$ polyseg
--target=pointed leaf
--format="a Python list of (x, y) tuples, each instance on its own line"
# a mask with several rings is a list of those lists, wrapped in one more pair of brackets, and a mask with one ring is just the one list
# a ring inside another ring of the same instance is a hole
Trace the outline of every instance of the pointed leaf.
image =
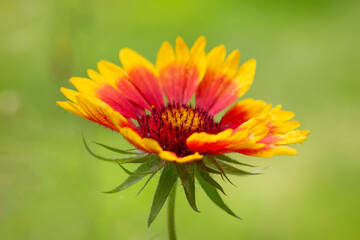
[(89, 147), (83, 135), (82, 136), (83, 142), (85, 146), (85, 147), (90, 154), (99, 159), (116, 163), (139, 163), (144, 162), (148, 159), (147, 158), (148, 155), (141, 154), (137, 155), (134, 155), (130, 157), (118, 158), (113, 158), (103, 157), (94, 153)]
[[(162, 163), (156, 155), (148, 155), (150, 156), (149, 160), (145, 162), (138, 166), (139, 167), (134, 170), (134, 173), (139, 173), (152, 170), (153, 169), (159, 167)], [(127, 178), (119, 185), (115, 188), (109, 191), (105, 192), (106, 193), (115, 193), (123, 190), (131, 186), (142, 179), (146, 175), (139, 175), (137, 176), (130, 176)]]
[[(191, 175), (185, 166), (185, 164), (177, 164), (177, 171), (180, 178), (182, 182), (182, 184), (184, 188), (186, 197), (190, 205), (193, 209), (194, 211), (199, 212), (199, 211), (197, 208), (195, 198), (195, 191), (194, 176), (192, 172), (192, 175)], [(193, 172), (190, 168), (189, 170)]]
[(122, 154), (138, 154), (136, 153), (132, 152), (124, 150), (123, 150), (109, 146), (95, 141), (91, 141), (94, 143), (111, 151)]
[(216, 158), (219, 160), (235, 164), (251, 167), (255, 167), (256, 166), (252, 165), (246, 163), (240, 162), (237, 160), (233, 159), (228, 156), (227, 156), (224, 154), (217, 154), (219, 155), (215, 155), (215, 159)]
[(178, 177), (175, 165), (171, 162), (168, 162), (163, 169), (162, 173), (160, 177), (159, 181), (153, 200), (148, 220), (148, 225), (149, 227), (160, 211), (166, 200)]
[[(205, 165), (203, 161), (197, 161), (197, 166), (201, 168), (203, 170), (207, 172), (208, 172), (221, 175), (221, 172), (215, 170), (211, 168), (209, 168)], [(207, 158), (206, 156), (203, 158)]]
[[(216, 161), (214, 157), (213, 156), (209, 156), (209, 159), (205, 158), (203, 158), (205, 162), (208, 167), (215, 167), (222, 171), (225, 173), (235, 175), (241, 176), (250, 175), (257, 175), (262, 173), (258, 171), (258, 170), (250, 172), (240, 169), (237, 168), (231, 165), (227, 164), (223, 162)], [(220, 167), (222, 170), (219, 169)]]
[(208, 158), (210, 159), (211, 163), (215, 165), (226, 179), (233, 185), (235, 186), (235, 184), (231, 182), (231, 181), (227, 176), (223, 168), (222, 169), (222, 165), (218, 162), (217, 161), (212, 155), (209, 155)]
[(197, 165), (196, 171), (198, 172), (203, 179), (204, 180), (209, 184), (221, 191), (224, 195), (226, 195), (223, 189), (220, 184), (213, 179), (208, 172), (207, 172), (203, 170)]
[(221, 167), (223, 168), (225, 172), (229, 174), (242, 176), (249, 175), (258, 175), (262, 173), (256, 171), (250, 172), (240, 169), (234, 167), (228, 164), (224, 163), (220, 163)]
[(236, 215), (224, 202), (220, 196), (216, 188), (206, 182), (198, 172), (196, 172), (196, 177), (201, 186), (207, 195), (211, 200), (213, 202), (220, 208), (229, 214), (237, 218), (242, 219)]
[(153, 173), (158, 167), (158, 165), (156, 165), (152, 168), (144, 171), (135, 172), (135, 171), (133, 172), (129, 171), (129, 170), (122, 166), (122, 164), (118, 163), (118, 164), (128, 175), (132, 176), (136, 176), (147, 175)]
[(136, 195), (137, 197), (147, 185), (150, 181), (156, 174), (160, 169), (161, 171), (162, 166), (163, 168), (164, 166), (163, 162), (162, 164), (160, 164), (156, 170), (151, 174), (149, 178), (148, 178), (143, 186)]

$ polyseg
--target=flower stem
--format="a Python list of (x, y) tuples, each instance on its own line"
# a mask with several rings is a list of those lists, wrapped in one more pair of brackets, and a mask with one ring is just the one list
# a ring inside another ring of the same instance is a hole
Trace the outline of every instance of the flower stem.
[(167, 219), (168, 232), (169, 240), (176, 240), (175, 221), (175, 199), (176, 193), (177, 183), (175, 183), (172, 189), (168, 199)]

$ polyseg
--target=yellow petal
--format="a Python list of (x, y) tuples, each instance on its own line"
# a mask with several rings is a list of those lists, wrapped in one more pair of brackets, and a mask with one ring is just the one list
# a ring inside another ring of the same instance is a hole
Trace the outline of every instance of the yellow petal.
[(110, 62), (102, 60), (103, 61), (98, 62), (97, 66), (99, 71), (102, 75), (103, 76), (105, 81), (115, 88), (119, 78), (121, 78), (125, 76), (125, 71), (120, 67)]
[(160, 158), (165, 160), (168, 161), (174, 161), (180, 163), (184, 163), (199, 160), (203, 158), (203, 155), (201, 155), (197, 152), (193, 154), (185, 156), (186, 157), (180, 157), (180, 158), (174, 153), (170, 151), (163, 151), (158, 154)]
[(72, 103), (68, 101), (64, 102), (66, 101), (57, 101), (56, 103), (61, 107), (68, 111), (69, 111), (81, 117), (86, 118), (86, 116), (75, 109), (71, 104)]
[(96, 96), (96, 90), (99, 86), (97, 83), (91, 80), (86, 78), (72, 77), (70, 80), (70, 81), (80, 93), (86, 94), (90, 96)]
[(164, 42), (161, 47), (158, 53), (157, 58), (156, 66), (159, 71), (163, 68), (167, 66), (175, 61), (175, 55), (174, 50), (169, 42)]
[(227, 140), (230, 138), (233, 132), (233, 130), (231, 129), (227, 129), (217, 134), (211, 134), (204, 132), (197, 133), (197, 132), (188, 137), (186, 141), (187, 143), (196, 142), (205, 142), (211, 144), (209, 143), (214, 143)]
[(149, 70), (155, 75), (157, 75), (156, 72), (157, 72), (155, 68), (152, 63), (151, 63), (146, 59), (136, 52), (128, 48), (125, 48), (120, 50), (120, 55), (119, 53), (121, 63), (124, 68), (126, 72), (130, 72), (134, 69), (136, 69), (140, 67), (144, 67)]
[(253, 59), (251, 59), (243, 64), (239, 69), (236, 74), (235, 79), (235, 81), (237, 81), (239, 87), (238, 96), (239, 97), (240, 97), (245, 94), (252, 84), (254, 79), (255, 72), (256, 66), (256, 61)]
[(306, 139), (306, 135), (308, 135), (309, 131), (307, 130), (296, 130), (289, 132), (285, 134), (280, 137), (283, 140), (277, 141), (277, 144), (284, 144), (284, 145), (288, 144), (292, 144), (299, 143), (305, 140)]
[(225, 75), (230, 78), (234, 75), (237, 70), (240, 60), (240, 53), (238, 50), (234, 50), (226, 59), (223, 65), (222, 74), (223, 75)]
[(200, 59), (205, 56), (205, 51), (206, 39), (203, 37), (199, 37), (195, 42), (193, 46), (190, 51), (190, 63), (197, 64)]
[(163, 151), (163, 150), (157, 141), (153, 139), (149, 138), (143, 138), (143, 141), (144, 143), (150, 151), (154, 153), (158, 153), (162, 151)]
[(275, 155), (296, 155), (297, 153), (298, 152), (294, 149), (286, 146), (277, 146), (275, 147), (264, 151), (260, 151), (256, 153), (252, 154), (252, 156), (263, 157), (267, 158), (268, 157), (272, 157)]
[(76, 103), (76, 97), (79, 93), (73, 90), (62, 87), (61, 89), (60, 89), (63, 94), (70, 100), (71, 100), (71, 101)]
[(215, 72), (215, 74), (222, 68), (223, 64), (226, 54), (226, 50), (223, 44), (214, 48), (208, 53), (207, 58), (207, 69), (211, 71), (211, 72)]
[(179, 63), (187, 62), (189, 58), (189, 50), (186, 44), (182, 38), (180, 37), (179, 36), (176, 40), (175, 53), (176, 51), (176, 58)]
[(87, 72), (88, 76), (94, 81), (99, 84), (101, 84), (105, 81), (104, 80), (103, 76), (94, 70), (90, 69), (88, 69)]
[(112, 126), (111, 122), (107, 119), (107, 115), (105, 107), (105, 103), (100, 100), (99, 99), (86, 97), (85, 95), (79, 95), (75, 98), (77, 98), (77, 102), (79, 106), (83, 109), (85, 113), (89, 116), (95, 121), (106, 126)]

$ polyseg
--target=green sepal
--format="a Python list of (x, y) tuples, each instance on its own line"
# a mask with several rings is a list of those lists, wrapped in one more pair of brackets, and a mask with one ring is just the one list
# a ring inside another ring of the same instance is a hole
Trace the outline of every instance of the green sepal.
[[(232, 185), (236, 186), (235, 184), (231, 182), (231, 181), (226, 174), (222, 166), (222, 164), (221, 164), (217, 161), (213, 155), (209, 155), (207, 156), (208, 158), (209, 160), (210, 158), (210, 163), (211, 163), (217, 168), (218, 168), (224, 178), (225, 177)], [(206, 160), (207, 158), (203, 158)]]
[[(197, 161), (197, 166), (201, 168), (203, 170), (207, 172), (214, 173), (212, 174), (217, 174), (221, 175), (221, 172), (220, 172), (208, 167), (204, 164), (203, 160), (199, 161)], [(206, 158), (207, 158), (207, 156), (203, 157)]]
[(127, 151), (112, 147), (95, 141), (91, 141), (94, 143), (102, 147), (114, 152), (122, 154), (137, 154), (139, 153)]
[(151, 208), (150, 213), (148, 219), (148, 228), (157, 216), (165, 202), (178, 177), (178, 175), (176, 169), (175, 164), (171, 162), (167, 163), (166, 163), (161, 174), (157, 188), (153, 199)]
[(157, 165), (152, 168), (151, 169), (140, 172), (134, 172), (136, 171), (132, 172), (130, 171), (124, 167), (123, 167), (121, 163), (118, 163), (118, 164), (128, 175), (132, 176), (136, 176), (147, 175), (152, 173), (156, 170), (158, 166)]
[(188, 167), (187, 168), (185, 164), (176, 164), (177, 168), (177, 171), (182, 183), (185, 193), (187, 199), (189, 204), (193, 209), (194, 211), (199, 212), (196, 205), (195, 196), (195, 192), (194, 173), (193, 167), (188, 164), (187, 163)]
[(120, 164), (127, 163), (140, 163), (144, 162), (148, 160), (147, 157), (149, 155), (140, 154), (133, 156), (129, 157), (117, 158), (113, 158), (103, 157), (94, 153), (89, 147), (83, 135), (82, 136), (83, 142), (88, 152), (93, 156), (101, 160), (116, 163), (122, 163)]
[(256, 166), (241, 162), (223, 154), (219, 154), (215, 155), (215, 158), (222, 161), (235, 164), (240, 165), (246, 166), (249, 167), (256, 167)]
[[(155, 155), (149, 155), (149, 160), (143, 163), (137, 167), (134, 171), (134, 173), (141, 173), (149, 171), (156, 171), (156, 169), (163, 166), (162, 164), (163, 164), (161, 160)], [(146, 175), (138, 175), (136, 176), (130, 176), (127, 178), (119, 185), (115, 188), (109, 191), (103, 192), (106, 193), (115, 193), (123, 190), (131, 186), (142, 179)]]
[(150, 176), (146, 181), (144, 185), (143, 186), (136, 195), (137, 197), (147, 185), (150, 181), (156, 174), (160, 169), (161, 171), (162, 166), (163, 168), (165, 163), (161, 163), (158, 167)]
[(228, 164), (224, 163), (220, 163), (221, 167), (223, 168), (225, 172), (229, 174), (241, 176), (250, 175), (258, 175), (262, 173), (258, 172), (250, 172), (240, 169), (234, 167)]
[(211, 167), (215, 167), (219, 169), (221, 171), (228, 174), (236, 175), (240, 176), (251, 175), (257, 175), (261, 174), (260, 172), (256, 171), (250, 172), (234, 167), (231, 165), (221, 162), (216, 161), (214, 157), (213, 156), (209, 156), (209, 159), (205, 158), (204, 157), (205, 164)]
[(220, 184), (211, 177), (209, 173), (205, 171), (198, 165), (196, 165), (196, 170), (197, 172), (203, 179), (204, 180), (209, 184), (221, 191), (224, 195), (226, 195), (223, 189)]
[[(208, 183), (199, 173), (200, 172), (196, 171), (195, 175), (198, 181), (205, 192), (212, 202), (214, 203), (220, 208), (229, 214), (239, 219), (242, 219), (234, 213), (224, 202), (218, 192), (216, 188)], [(207, 175), (209, 174), (205, 172), (204, 174)]]

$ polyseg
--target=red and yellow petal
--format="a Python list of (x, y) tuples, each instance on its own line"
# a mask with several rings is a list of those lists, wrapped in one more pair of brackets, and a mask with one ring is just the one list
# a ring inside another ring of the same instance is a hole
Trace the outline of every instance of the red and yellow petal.
[[(130, 73), (125, 72), (121, 67), (106, 61), (100, 61), (98, 64), (99, 73), (93, 70), (88, 70), (88, 74), (91, 79), (74, 77), (70, 79), (70, 80), (79, 92), (89, 96), (98, 98), (106, 103), (127, 118), (137, 118), (137, 116), (145, 113), (145, 109), (151, 110), (152, 106), (161, 105), (163, 100), (160, 86), (156, 86), (156, 82), (159, 83), (155, 68), (148, 62), (139, 55), (135, 53), (125, 49), (124, 58), (129, 59), (129, 62), (125, 64)], [(151, 72), (148, 78), (135, 75), (142, 72), (146, 75), (147, 69), (151, 69)], [(147, 85), (151, 87), (146, 90), (137, 87), (144, 86), (143, 82), (148, 81)], [(139, 57), (142, 61), (138, 61), (139, 65), (133, 64)], [(154, 99), (151, 95), (157, 95), (158, 100)], [(156, 94), (148, 93), (149, 90), (156, 92)], [(138, 70), (144, 68), (144, 71)], [(140, 78), (140, 81), (135, 80)]]
[(225, 59), (226, 53), (226, 48), (222, 45), (211, 50), (207, 56), (207, 67), (205, 75), (196, 92), (196, 104), (203, 109), (207, 110), (210, 114), (214, 115), (221, 111), (234, 102), (246, 92), (252, 84), (255, 72), (256, 60), (252, 59), (243, 64), (239, 69), (237, 69), (240, 59), (240, 52), (236, 50), (234, 51)]
[[(118, 130), (112, 122), (116, 122), (118, 126), (125, 127), (132, 127), (132, 124), (123, 116), (119, 113), (115, 111), (109, 106), (104, 102), (96, 98), (67, 89), (62, 88), (62, 92), (72, 101), (61, 102), (60, 100), (57, 104), (65, 109), (78, 115), (89, 120), (114, 130)], [(113, 120), (109, 119), (108, 115), (112, 115)]]
[(221, 124), (223, 127), (235, 129), (242, 124), (250, 119), (254, 117), (259, 116), (266, 112), (266, 107), (268, 111), (270, 106), (271, 109), (271, 105), (268, 105), (265, 101), (259, 100), (255, 100), (251, 98), (240, 101), (236, 104), (226, 112), (221, 121)]
[(161, 84), (157, 71), (153, 65), (147, 60), (143, 57), (131, 49), (126, 48), (121, 50), (119, 56), (120, 56), (120, 60), (124, 68), (127, 73), (127, 78), (138, 91), (141, 95), (147, 102), (151, 106), (159, 107), (163, 106), (164, 102)]
[(147, 138), (143, 138), (133, 129), (127, 127), (123, 128), (119, 127), (118, 131), (122, 134), (124, 138), (137, 148), (145, 152), (151, 153), (155, 153), (157, 154), (163, 151), (162, 149), (156, 140), (151, 139)]
[(189, 50), (183, 39), (179, 37), (177, 37), (175, 51), (174, 50), (169, 42), (164, 42), (161, 47), (158, 54), (156, 66), (159, 74), (163, 90), (169, 102), (173, 102), (186, 104), (194, 94), (200, 83), (204, 75), (206, 67), (205, 51), (204, 51), (206, 42), (204, 37), (199, 37), (190, 50)]
[[(114, 102), (118, 105), (120, 105), (123, 107), (128, 106), (130, 107), (142, 109), (142, 111), (139, 110), (137, 111), (132, 110), (133, 117), (136, 118), (136, 115), (142, 114), (144, 109), (150, 110), (152, 104), (147, 101), (142, 95), (140, 91), (130, 82), (125, 71), (120, 67), (106, 61), (102, 61), (98, 63), (98, 68), (104, 79), (108, 84), (104, 84), (102, 88), (98, 90), (98, 93), (104, 101), (109, 100), (109, 102)], [(109, 94), (112, 90), (115, 94)], [(131, 113), (126, 112), (126, 115), (130, 115)], [(118, 98), (117, 100), (110, 98)]]
[(290, 121), (295, 115), (293, 112), (281, 110), (281, 106), (279, 105), (273, 108), (271, 104), (267, 104), (263, 101), (259, 100), (247, 99), (242, 101), (241, 101), (232, 107), (223, 117), (221, 123), (223, 127), (227, 127), (233, 129), (237, 129), (251, 119), (266, 114), (269, 116), (269, 120), (266, 126), (268, 127), (269, 131), (262, 138), (258, 139), (257, 143), (261, 143), (265, 145), (259, 149), (249, 149), (241, 150), (240, 153), (255, 156), (270, 157), (279, 154), (287, 154), (291, 155), (296, 154), (296, 150), (282, 145), (298, 143), (304, 141), (309, 131), (305, 130), (293, 130), (300, 126), (299, 121)]
[[(125, 94), (119, 90), (116, 86), (118, 83), (121, 86), (128, 85), (132, 84), (126, 79), (119, 77), (125, 75), (121, 68), (115, 65), (105, 61), (101, 61), (98, 65), (100, 70), (104, 74), (100, 74), (92, 69), (88, 70), (88, 74), (91, 79), (85, 78), (74, 77), (70, 79), (70, 80), (77, 90), (82, 94), (93, 98), (97, 98), (111, 106), (115, 111), (117, 111), (124, 116), (129, 118), (131, 117), (136, 118), (137, 115), (144, 113), (144, 105), (141, 106), (141, 99), (138, 95), (132, 96), (130, 94), (133, 89), (129, 87), (125, 90)], [(148, 109), (151, 106), (147, 105)]]
[(267, 134), (269, 129), (266, 126), (269, 120), (269, 116), (264, 116), (252, 119), (242, 125), (237, 129), (227, 129), (217, 134), (210, 134), (205, 132), (192, 134), (186, 141), (188, 148), (194, 152), (198, 152), (201, 154), (218, 154), (230, 152), (239, 152), (243, 150), (248, 150), (259, 149), (264, 147), (265, 143), (258, 143), (259, 140), (263, 138)]

